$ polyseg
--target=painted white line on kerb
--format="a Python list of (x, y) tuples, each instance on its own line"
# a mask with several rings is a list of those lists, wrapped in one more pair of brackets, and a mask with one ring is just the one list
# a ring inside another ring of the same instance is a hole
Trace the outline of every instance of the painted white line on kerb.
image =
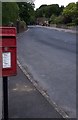
[(28, 32), (29, 31), (29, 27), (28, 29), (24, 32)]

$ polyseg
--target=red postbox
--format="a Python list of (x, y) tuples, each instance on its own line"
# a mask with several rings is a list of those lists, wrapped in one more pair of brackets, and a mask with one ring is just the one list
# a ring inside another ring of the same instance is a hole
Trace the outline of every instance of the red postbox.
[(16, 75), (17, 71), (16, 69), (17, 65), (16, 49), (16, 28), (14, 27), (0, 27), (0, 76), (11, 76)]

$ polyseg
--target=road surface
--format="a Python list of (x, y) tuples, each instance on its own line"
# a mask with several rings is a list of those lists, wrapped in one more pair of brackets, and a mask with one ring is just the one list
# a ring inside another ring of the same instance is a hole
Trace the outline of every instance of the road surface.
[(52, 101), (59, 107), (68, 114), (69, 117), (75, 118), (76, 116), (76, 35), (77, 34), (68, 32), (58, 29), (59, 30), (54, 29), (50, 29), (42, 27), (34, 26), (30, 27), (29, 27), (28, 31), (26, 31), (18, 35), (17, 39), (18, 49), (18, 58), (20, 62), (25, 69), (32, 74), (33, 78), (37, 81), (38, 85), (42, 87), (46, 92), (49, 96), (51, 100)]

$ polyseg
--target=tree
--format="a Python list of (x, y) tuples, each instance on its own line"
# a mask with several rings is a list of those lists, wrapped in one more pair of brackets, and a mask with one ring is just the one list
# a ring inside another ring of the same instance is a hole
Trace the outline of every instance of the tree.
[(19, 8), (17, 4), (18, 3), (12, 2), (3, 2), (2, 5), (2, 23), (3, 25), (7, 25), (11, 22), (15, 22), (18, 18), (19, 14)]
[(50, 17), (50, 23), (53, 24), (63, 24), (63, 16), (61, 15), (57, 16), (53, 15)]
[(41, 5), (36, 11), (36, 17), (44, 17), (49, 18), (53, 15), (57, 15), (56, 16), (60, 15), (61, 11), (62, 13), (63, 8), (60, 8), (58, 4), (47, 5), (43, 4), (45, 5)]
[(55, 17), (54, 13), (50, 18), (49, 23), (51, 24), (55, 24), (56, 15)]
[(60, 8), (60, 15), (61, 15), (64, 9), (64, 8), (63, 4)]
[(60, 13), (60, 9), (58, 4), (51, 4), (53, 5), (48, 5), (47, 8), (46, 13), (46, 17), (50, 18), (53, 14), (54, 15), (58, 16)]
[(73, 3), (69, 3), (63, 11), (62, 15), (64, 16), (64, 22), (65, 24), (74, 22), (78, 17), (78, 13), (77, 4)]
[(35, 13), (37, 18), (40, 17), (45, 17), (47, 10), (46, 12), (47, 8), (47, 6), (48, 5), (44, 4), (42, 5), (37, 9)]
[(18, 5), (20, 10), (19, 11), (19, 15), (21, 19), (22, 20), (23, 20), (28, 24), (33, 24), (35, 20), (35, 14), (34, 9), (34, 5), (26, 2), (19, 2), (17, 3)]
[(2, 3), (0, 1), (0, 25), (2, 25)]

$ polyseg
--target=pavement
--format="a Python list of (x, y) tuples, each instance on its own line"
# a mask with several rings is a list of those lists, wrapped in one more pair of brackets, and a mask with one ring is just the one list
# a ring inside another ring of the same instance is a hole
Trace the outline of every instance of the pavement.
[(33, 85), (28, 79), (25, 75), (18, 66), (18, 72), (17, 76), (10, 77), (9, 80), (9, 118), (62, 118), (62, 117), (54, 108), (45, 98)]

